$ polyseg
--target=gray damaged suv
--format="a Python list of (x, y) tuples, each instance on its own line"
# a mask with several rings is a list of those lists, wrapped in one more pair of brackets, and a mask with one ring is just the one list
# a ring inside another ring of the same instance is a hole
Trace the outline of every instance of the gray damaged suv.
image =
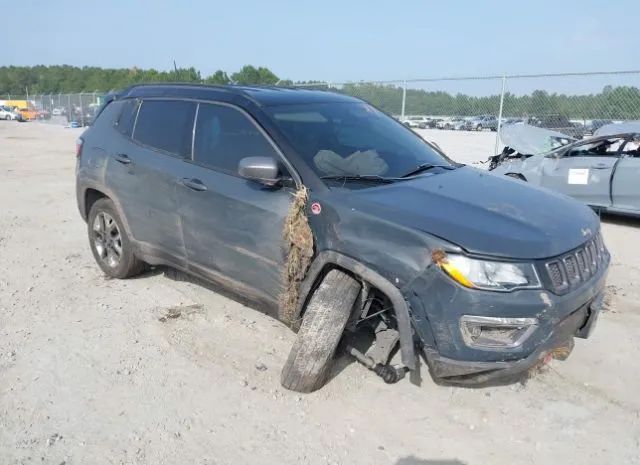
[(597, 317), (610, 258), (601, 236), (598, 217), (589, 209), (573, 200), (512, 179), (498, 177), (451, 161), (439, 150), (390, 117), (358, 99), (327, 92), (275, 88), (178, 85), (139, 85), (107, 98), (94, 123), (77, 142), (77, 199), (80, 213), (87, 222), (90, 247), (100, 268), (110, 277), (125, 278), (142, 272), (146, 265), (166, 265), (217, 283), (261, 310), (271, 312), (298, 332), (282, 374), (284, 387), (307, 393), (324, 385), (339, 346), (389, 383), (418, 368), (418, 354), (423, 356), (435, 381), (457, 384), (484, 384), (509, 379), (554, 356), (564, 359), (572, 349), (574, 337), (588, 337)]

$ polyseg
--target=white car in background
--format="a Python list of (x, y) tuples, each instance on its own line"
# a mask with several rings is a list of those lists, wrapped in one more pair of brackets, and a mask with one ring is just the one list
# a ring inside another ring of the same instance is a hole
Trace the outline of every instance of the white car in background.
[(15, 111), (8, 107), (4, 106), (0, 106), (0, 120), (18, 120), (18, 121), (22, 120), (22, 116), (19, 112)]
[(405, 126), (412, 128), (422, 128), (422, 129), (426, 128), (430, 120), (424, 116), (410, 116), (405, 118), (402, 122)]
[(466, 122), (465, 118), (459, 117), (453, 117), (448, 120), (443, 122), (441, 129), (452, 130), (463, 130)]
[(451, 123), (451, 119), (453, 118), (447, 117), (446, 118), (442, 118), (437, 121), (436, 126), (437, 129), (445, 129), (446, 125)]

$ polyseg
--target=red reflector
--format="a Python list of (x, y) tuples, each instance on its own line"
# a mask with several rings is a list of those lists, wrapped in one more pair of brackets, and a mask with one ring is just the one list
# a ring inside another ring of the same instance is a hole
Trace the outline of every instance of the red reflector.
[(78, 138), (76, 141), (76, 156), (80, 158), (81, 154), (83, 143), (84, 142), (82, 138)]

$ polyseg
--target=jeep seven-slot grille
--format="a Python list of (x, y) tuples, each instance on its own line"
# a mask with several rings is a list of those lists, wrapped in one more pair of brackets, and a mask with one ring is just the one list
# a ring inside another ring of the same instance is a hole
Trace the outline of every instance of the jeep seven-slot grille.
[(564, 293), (580, 285), (597, 273), (601, 266), (606, 265), (608, 258), (608, 252), (605, 247), (600, 233), (598, 235), (577, 249), (565, 255), (546, 262), (544, 265), (545, 270), (553, 291), (557, 293)]

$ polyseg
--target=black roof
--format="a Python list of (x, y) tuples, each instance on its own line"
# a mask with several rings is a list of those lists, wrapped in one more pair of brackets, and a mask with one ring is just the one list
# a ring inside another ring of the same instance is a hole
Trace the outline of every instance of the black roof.
[(317, 90), (270, 86), (209, 85), (191, 84), (144, 84), (131, 86), (120, 93), (120, 98), (135, 97), (178, 97), (183, 98), (227, 100), (234, 96), (248, 99), (260, 106), (270, 106), (294, 104), (302, 104), (328, 102), (360, 102), (356, 98), (333, 92)]

